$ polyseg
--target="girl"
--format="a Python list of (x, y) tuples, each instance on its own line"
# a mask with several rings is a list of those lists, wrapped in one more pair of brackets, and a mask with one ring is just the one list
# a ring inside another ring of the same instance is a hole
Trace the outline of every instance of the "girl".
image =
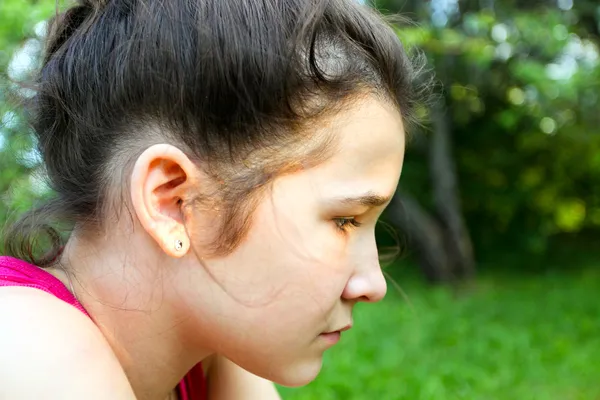
[[(83, 0), (53, 20), (30, 114), (55, 199), (23, 217), (5, 233), (7, 256), (0, 258), (0, 317), (0, 399), (277, 399), (273, 382), (291, 386), (305, 385), (319, 374), (323, 352), (339, 341), (341, 332), (352, 327), (352, 309), (358, 302), (376, 302), (385, 295), (386, 285), (379, 266), (374, 233), (375, 223), (396, 189), (403, 162), (406, 123), (412, 120), (414, 70), (394, 33), (372, 10), (351, 0)], [(53, 241), (42, 257), (34, 250), (42, 232)], [(66, 244), (50, 222), (71, 227)]]

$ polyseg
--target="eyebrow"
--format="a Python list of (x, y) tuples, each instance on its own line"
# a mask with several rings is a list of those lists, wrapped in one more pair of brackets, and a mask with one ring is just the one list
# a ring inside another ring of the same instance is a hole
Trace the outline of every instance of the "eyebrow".
[(344, 197), (339, 199), (342, 203), (350, 205), (359, 205), (369, 207), (379, 207), (384, 205), (389, 202), (390, 198), (389, 196), (384, 196), (372, 193), (369, 192), (363, 195), (358, 196), (354, 197)]

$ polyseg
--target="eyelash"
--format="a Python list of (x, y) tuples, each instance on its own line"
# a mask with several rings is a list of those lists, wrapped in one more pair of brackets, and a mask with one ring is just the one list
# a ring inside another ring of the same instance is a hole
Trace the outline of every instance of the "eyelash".
[(341, 217), (339, 218), (335, 218), (334, 221), (338, 229), (342, 231), (347, 231), (352, 228), (356, 228), (361, 226), (363, 224), (359, 222), (354, 218), (348, 217)]

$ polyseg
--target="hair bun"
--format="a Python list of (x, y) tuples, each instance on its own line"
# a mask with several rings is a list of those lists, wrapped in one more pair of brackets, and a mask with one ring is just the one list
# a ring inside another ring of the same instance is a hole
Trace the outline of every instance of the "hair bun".
[(63, 46), (97, 10), (106, 5), (106, 0), (81, 0), (76, 4), (65, 11), (56, 15), (50, 22), (50, 27), (47, 40), (46, 55), (43, 63), (48, 62), (51, 57), (60, 50)]
[(96, 9), (100, 9), (106, 6), (107, 4), (110, 0), (82, 0), (81, 2), (95, 8)]

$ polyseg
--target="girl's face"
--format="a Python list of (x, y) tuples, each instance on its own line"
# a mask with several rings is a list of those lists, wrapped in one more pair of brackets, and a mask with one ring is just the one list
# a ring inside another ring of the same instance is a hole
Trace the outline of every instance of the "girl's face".
[[(321, 367), (323, 353), (337, 341), (338, 333), (328, 334), (352, 326), (352, 308), (359, 302), (377, 302), (386, 294), (386, 284), (379, 264), (374, 232), (376, 222), (396, 189), (402, 167), (405, 146), (403, 124), (399, 113), (389, 105), (370, 99), (339, 115), (333, 125), (339, 142), (336, 152), (329, 160), (313, 168), (278, 178), (256, 208), (249, 233), (233, 253), (221, 258), (203, 259), (186, 273), (182, 294), (189, 312), (196, 317), (193, 331), (198, 332), (199, 341), (211, 351), (222, 354), (248, 371), (283, 385), (294, 386), (306, 384), (315, 378)], [(194, 249), (196, 254), (202, 255), (201, 249)]]

